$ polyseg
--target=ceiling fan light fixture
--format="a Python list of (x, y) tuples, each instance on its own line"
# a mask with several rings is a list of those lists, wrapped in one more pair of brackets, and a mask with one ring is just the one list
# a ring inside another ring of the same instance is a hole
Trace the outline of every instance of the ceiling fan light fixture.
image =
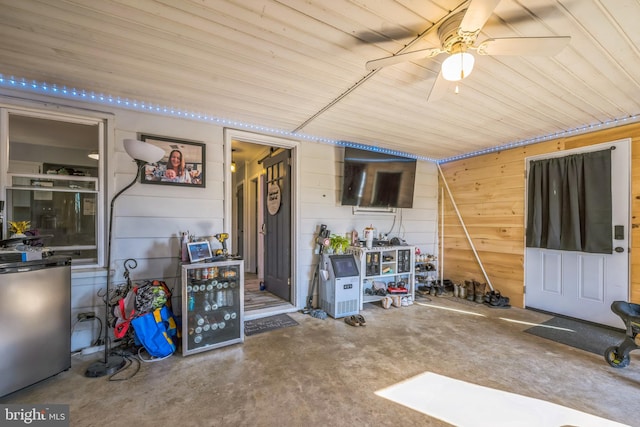
[(459, 52), (451, 55), (443, 61), (441, 70), (443, 78), (449, 81), (459, 81), (469, 76), (472, 72), (475, 60), (472, 54), (465, 52)]

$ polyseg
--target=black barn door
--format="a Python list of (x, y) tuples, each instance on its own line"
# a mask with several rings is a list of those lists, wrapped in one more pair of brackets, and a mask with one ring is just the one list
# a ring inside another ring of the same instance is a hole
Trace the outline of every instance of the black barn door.
[(290, 179), (290, 150), (286, 150), (264, 160), (263, 164), (266, 171), (266, 179), (264, 195), (264, 277), (266, 290), (288, 301), (291, 300), (291, 206), (290, 197), (291, 190)]

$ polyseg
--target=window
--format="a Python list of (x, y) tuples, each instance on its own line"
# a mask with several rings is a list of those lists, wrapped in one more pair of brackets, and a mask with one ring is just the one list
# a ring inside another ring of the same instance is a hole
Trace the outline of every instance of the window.
[[(72, 256), (73, 265), (98, 265), (101, 254), (101, 204), (100, 165), (99, 154), (103, 138), (103, 122), (99, 119), (90, 119), (15, 111), (10, 111), (8, 116), (9, 156), (5, 179), (7, 224), (11, 221), (30, 221), (30, 234), (43, 235), (42, 243), (59, 255)], [(9, 234), (8, 225), (4, 232)]]

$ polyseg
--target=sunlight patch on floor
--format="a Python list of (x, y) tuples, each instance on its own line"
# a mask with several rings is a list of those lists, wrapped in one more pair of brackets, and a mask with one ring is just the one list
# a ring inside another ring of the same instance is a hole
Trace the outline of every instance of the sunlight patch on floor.
[(576, 331), (572, 329), (553, 326), (536, 323), (521, 321), (516, 320), (507, 318), (500, 317), (499, 319), (509, 322), (514, 323), (522, 324), (536, 327), (540, 327), (571, 332), (576, 332)]
[(436, 305), (428, 304), (417, 302), (413, 303), (416, 305), (422, 306), (439, 309), (444, 310), (451, 311), (459, 313), (466, 314), (483, 317), (487, 317), (486, 316), (480, 313), (473, 312), (465, 310), (455, 309), (447, 307), (444, 307)]
[(475, 427), (529, 427), (552, 426), (608, 427), (631, 427), (610, 420), (542, 400), (507, 392), (454, 379), (429, 372), (425, 372), (412, 378), (375, 392), (376, 395), (456, 426)]

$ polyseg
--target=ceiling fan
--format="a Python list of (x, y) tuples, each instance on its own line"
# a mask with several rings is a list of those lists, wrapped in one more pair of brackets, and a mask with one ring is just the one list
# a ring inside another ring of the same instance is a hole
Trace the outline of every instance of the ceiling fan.
[(430, 58), (445, 53), (449, 55), (443, 62), (441, 69), (428, 96), (428, 100), (434, 100), (442, 97), (446, 92), (449, 86), (449, 82), (456, 82), (468, 77), (472, 70), (475, 60), (469, 51), (474, 49), (479, 55), (552, 56), (561, 51), (569, 42), (572, 37), (566, 36), (538, 37), (522, 37), (487, 39), (476, 44), (479, 33), (501, 0), (470, 0), (467, 8), (456, 13), (445, 19), (436, 31), (442, 46), (413, 51), (368, 61), (366, 65), (366, 70), (373, 70), (402, 62)]

